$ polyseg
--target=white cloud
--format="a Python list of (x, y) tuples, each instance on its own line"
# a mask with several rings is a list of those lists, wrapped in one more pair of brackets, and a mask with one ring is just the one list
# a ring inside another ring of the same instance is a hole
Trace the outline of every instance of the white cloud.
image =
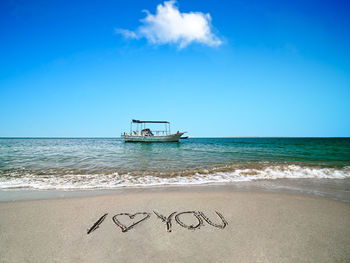
[(219, 38), (212, 33), (210, 13), (206, 14), (199, 12), (181, 13), (176, 5), (175, 6), (176, 1), (167, 1), (162, 4), (158, 4), (156, 14), (152, 14), (145, 10), (146, 14), (147, 14), (145, 18), (141, 20), (142, 24), (134, 31), (123, 29), (116, 29), (115, 32), (123, 35), (128, 38), (134, 38), (136, 39), (144, 37), (152, 44), (168, 44), (172, 43), (178, 45), (181, 49), (194, 42), (195, 42), (211, 46), (219, 46), (222, 42)]
[(117, 34), (121, 34), (125, 36), (127, 38), (138, 38), (138, 37), (135, 32), (125, 29), (117, 29), (119, 28), (115, 29), (115, 33)]

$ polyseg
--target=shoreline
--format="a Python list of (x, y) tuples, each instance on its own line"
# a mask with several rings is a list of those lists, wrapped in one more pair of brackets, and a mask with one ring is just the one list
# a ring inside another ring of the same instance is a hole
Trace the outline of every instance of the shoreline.
[(58, 190), (54, 189), (50, 190), (24, 189), (0, 189), (0, 204), (4, 202), (10, 202), (36, 200), (89, 197), (109, 195), (134, 193), (143, 192), (172, 192), (176, 191), (185, 192), (200, 191), (217, 191), (250, 192), (265, 192), (278, 193), (297, 194), (314, 196), (349, 203), (350, 201), (350, 179), (310, 179), (310, 178), (296, 179), (286, 178), (284, 179), (243, 181), (231, 183), (217, 183), (195, 184), (186, 184), (139, 186), (124, 187), (109, 189), (80, 189)]

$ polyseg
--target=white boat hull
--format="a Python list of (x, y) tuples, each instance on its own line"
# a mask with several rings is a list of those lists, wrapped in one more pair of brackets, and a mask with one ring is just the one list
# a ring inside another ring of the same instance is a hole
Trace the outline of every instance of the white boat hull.
[(178, 142), (180, 137), (185, 133), (175, 133), (177, 134), (173, 134), (161, 136), (142, 136), (126, 135), (122, 135), (122, 136), (125, 140), (125, 142)]

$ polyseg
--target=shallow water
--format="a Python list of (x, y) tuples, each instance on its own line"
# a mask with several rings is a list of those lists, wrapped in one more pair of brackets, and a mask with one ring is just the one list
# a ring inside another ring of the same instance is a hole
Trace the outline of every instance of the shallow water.
[(120, 138), (48, 139), (27, 139), (1, 138), (0, 143), (0, 189), (18, 188), (39, 189), (74, 189), (115, 188), (123, 186), (140, 186), (171, 184), (192, 184), (217, 183), (266, 179), (291, 178), (324, 178), (339, 179), (350, 178), (350, 138), (192, 138), (176, 143), (125, 143)]

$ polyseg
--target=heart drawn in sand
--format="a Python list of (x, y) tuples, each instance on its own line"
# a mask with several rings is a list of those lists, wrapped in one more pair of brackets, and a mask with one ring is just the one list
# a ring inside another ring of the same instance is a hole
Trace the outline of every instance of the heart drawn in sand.
[[(113, 222), (122, 229), (122, 232), (126, 232), (131, 229), (136, 225), (149, 218), (150, 217), (150, 213), (144, 212), (138, 212), (134, 214), (125, 213), (121, 213), (114, 216), (113, 217)], [(125, 216), (134, 221), (130, 222), (132, 223), (130, 225), (126, 225), (122, 223), (117, 218), (122, 216)], [(142, 218), (138, 220), (137, 221), (133, 220), (135, 217)]]

